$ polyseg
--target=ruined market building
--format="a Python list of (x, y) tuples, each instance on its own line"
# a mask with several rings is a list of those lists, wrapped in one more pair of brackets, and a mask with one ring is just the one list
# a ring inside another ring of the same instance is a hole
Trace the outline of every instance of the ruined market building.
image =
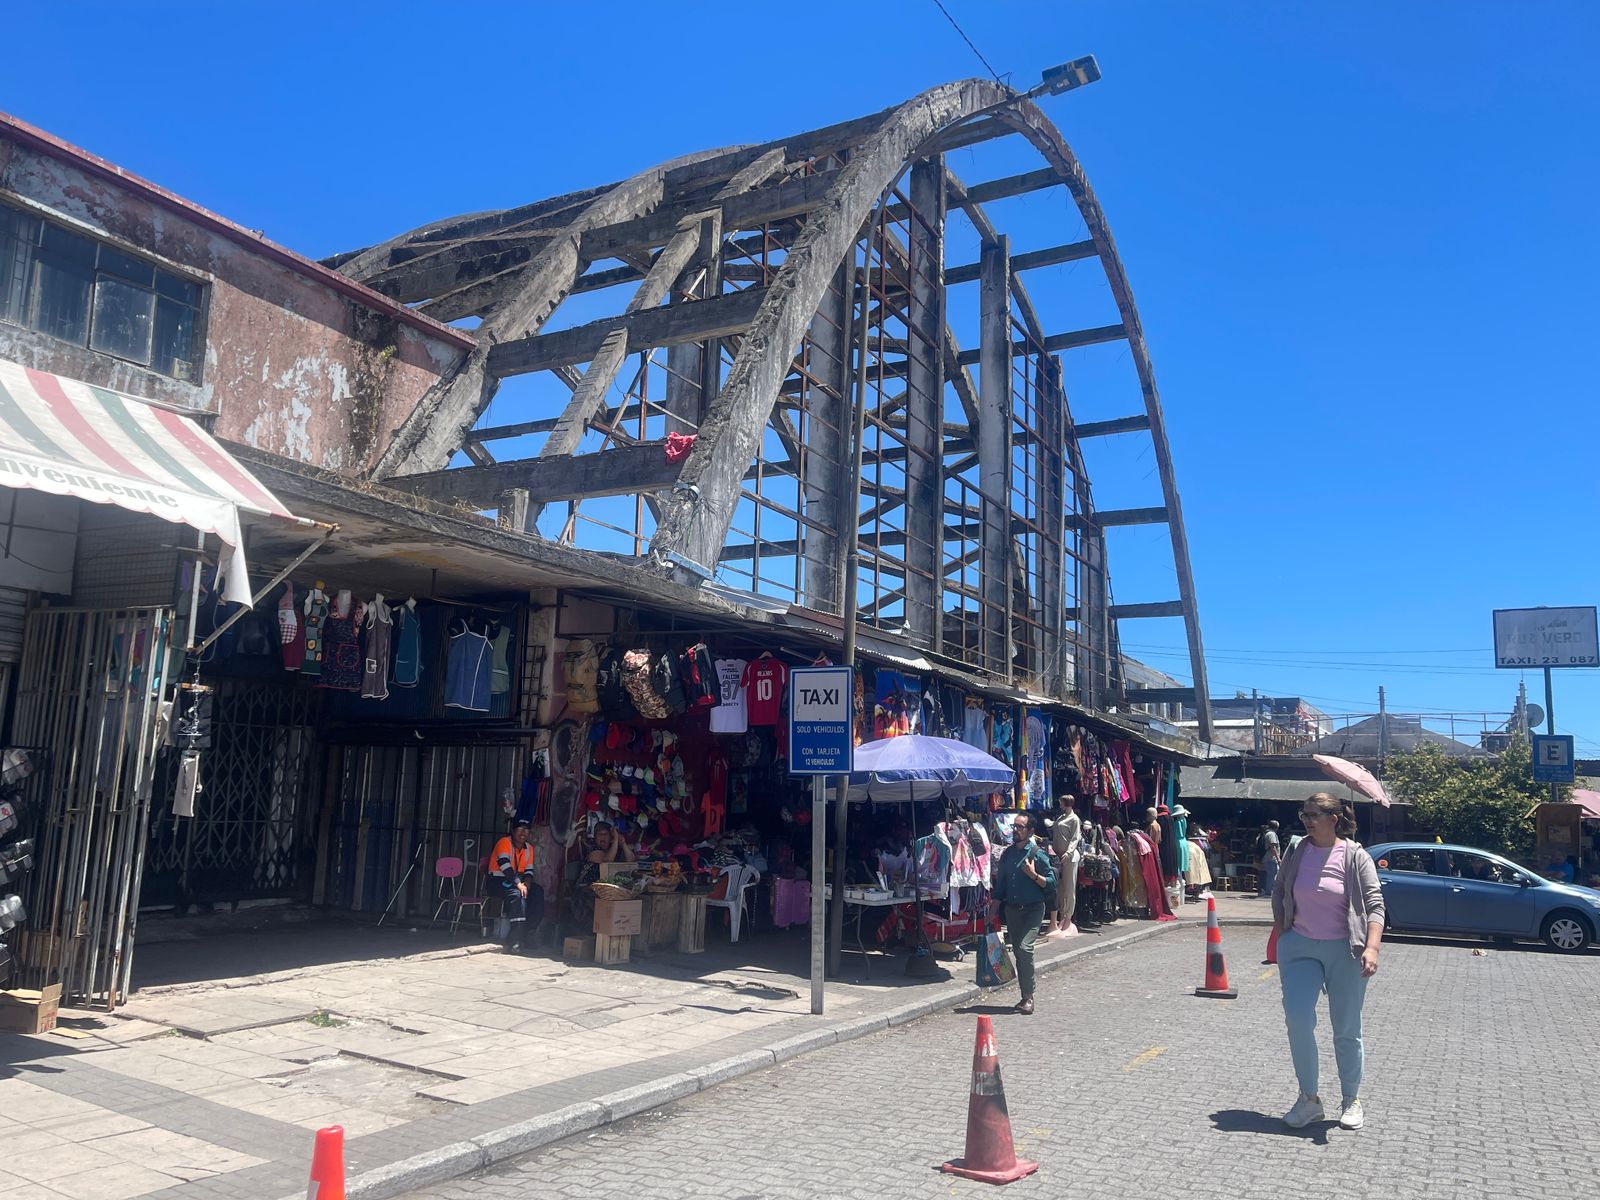
[[(574, 639), (737, 636), (836, 658), (853, 612), (860, 658), (989, 702), (1058, 713), (1165, 762), (1192, 760), (1194, 744), (1141, 712), (1197, 704), (1201, 738), (1210, 736), (1202, 644), (1181, 505), (1149, 346), (1105, 216), (1073, 151), (1035, 101), (991, 80), (945, 84), (878, 113), (763, 144), (704, 151), (566, 195), (450, 218), (316, 263), (14, 118), (0, 117), (0, 493), (8, 540), (0, 566), (0, 682), (6, 743), (39, 751), (32, 801), (59, 818), (34, 881), (33, 971), (108, 1004), (126, 992), (136, 908), (266, 897), (378, 913), (422, 851), (488, 835), (567, 707), (562, 659)], [(190, 514), (191, 492), (234, 515), (251, 597), (268, 622), (285, 582), (303, 592), (319, 581), (450, 608), (475, 605), (515, 628), (509, 685), (484, 712), (451, 711), (438, 689), (378, 702), (303, 687), (274, 664), (218, 655), (251, 609), (225, 604), (212, 568), (233, 562), (227, 525)], [(1196, 688), (1130, 688), (1121, 666), (1122, 621), (1181, 622)], [(1157, 469), (1147, 505), (1097, 508), (1085, 448), (1119, 437), (1149, 447)], [(1111, 585), (1117, 529), (1164, 528), (1173, 594), (1114, 600)], [(195, 690), (208, 694), (202, 799), (182, 817), (178, 759), (151, 731), (163, 703), (184, 715)], [(1130, 363), (1125, 411), (1107, 419), (1073, 420), (1071, 351), (1099, 347)], [(1082, 284), (1105, 315), (1087, 327), (1030, 298), (1030, 271), (1083, 263)], [(1014, 248), (1001, 215), (1012, 197), (1059, 194), (1064, 215), (1058, 244)], [(954, 170), (955, 151), (994, 146), (1028, 169), (972, 178)], [(426, 911), (433, 879), (421, 871), (397, 901)], [(86, 884), (82, 867), (109, 845), (107, 870)], [(152, 651), (136, 662), (118, 648), (137, 641)]]

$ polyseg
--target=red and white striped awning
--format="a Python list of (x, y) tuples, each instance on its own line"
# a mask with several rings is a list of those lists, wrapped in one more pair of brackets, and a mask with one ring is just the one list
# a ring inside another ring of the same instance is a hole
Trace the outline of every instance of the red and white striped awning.
[(249, 605), (250, 591), (242, 544), (239, 510), (297, 521), (284, 505), (192, 419), (111, 390), (0, 360), (0, 487), (27, 488), (146, 513), (214, 535), (233, 550), (226, 574), (225, 598)]

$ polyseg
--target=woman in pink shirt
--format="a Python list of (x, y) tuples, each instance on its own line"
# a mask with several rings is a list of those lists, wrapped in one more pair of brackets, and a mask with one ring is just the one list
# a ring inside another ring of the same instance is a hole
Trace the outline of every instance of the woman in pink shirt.
[(1364, 1069), (1362, 1011), (1368, 980), (1376, 973), (1385, 915), (1384, 903), (1372, 857), (1352, 838), (1356, 830), (1353, 805), (1332, 795), (1318, 792), (1305, 801), (1299, 814), (1307, 833), (1285, 862), (1274, 887), (1273, 902), (1283, 1003), (1292, 1058), (1299, 1083), (1300, 1098), (1283, 1119), (1291, 1128), (1301, 1128), (1326, 1116), (1318, 1090), (1318, 1052), (1315, 1035), (1318, 996), (1326, 991), (1342, 1094), (1340, 1126), (1347, 1129), (1360, 1129), (1365, 1121), (1359, 1091)]

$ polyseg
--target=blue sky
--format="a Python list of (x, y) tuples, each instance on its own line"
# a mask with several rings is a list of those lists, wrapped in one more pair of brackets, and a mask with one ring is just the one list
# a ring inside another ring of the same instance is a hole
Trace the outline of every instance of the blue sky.
[[(1093, 52), (1105, 72), (1101, 84), (1046, 103), (1098, 189), (1136, 293), (1166, 405), (1216, 694), (1240, 688), (1309, 696), (1329, 710), (1371, 711), (1381, 683), (1397, 711), (1505, 710), (1519, 677), (1490, 667), (1492, 608), (1600, 602), (1595, 493), (1596, 396), (1600, 84), (1592, 67), (1600, 10), (1594, 3), (1215, 3), (1181, 0), (1023, 4), (945, 0), (995, 69), (1027, 87), (1045, 65)], [(942, 81), (984, 70), (930, 0), (815, 3), (812, 26), (754, 4), (503, 5), (360, 4), (34, 4), (6, 17), (11, 53), (0, 81), (0, 106), (312, 256), (358, 246), (443, 215), (517, 203), (617, 178), (684, 151), (768, 138), (877, 110)], [(1113, 534), (1113, 580), (1120, 601), (1168, 599), (1174, 586), (1159, 527)], [(999, 217), (1019, 250), (1072, 241), (1078, 222), (1057, 191), (1010, 202)], [(1136, 444), (1090, 459), (1100, 505), (1159, 502), (1149, 458)], [(1600, 671), (1558, 674), (1557, 722), (1600, 757)], [(1068, 357), (1068, 384), (1079, 419), (1132, 410), (1100, 387), (1118, 363), (1085, 350)], [(1066, 265), (1029, 274), (1047, 325), (1091, 314), (1082, 276)], [(1124, 646), (1158, 667), (1185, 674), (1178, 624), (1126, 622)], [(1035, 166), (1002, 147), (950, 164), (973, 180)]]

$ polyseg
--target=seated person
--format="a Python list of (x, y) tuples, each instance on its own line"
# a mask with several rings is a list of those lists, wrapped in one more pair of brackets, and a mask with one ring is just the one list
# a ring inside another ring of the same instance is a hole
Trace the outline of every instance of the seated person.
[(536, 925), (544, 920), (544, 892), (534, 877), (534, 850), (530, 843), (530, 829), (528, 821), (517, 821), (509, 835), (498, 840), (490, 857), (491, 886), (497, 889), (502, 901), (502, 914), (509, 924), (504, 946), (507, 953), (519, 953), (525, 942), (531, 943), (533, 939), (527, 932), (527, 918), (532, 912)]
[(584, 927), (591, 925), (594, 911), (594, 896), (589, 886), (600, 879), (601, 864), (638, 861), (636, 854), (610, 822), (601, 820), (595, 827), (590, 838), (583, 842), (583, 861), (572, 895), (574, 914)]
[(1575, 877), (1575, 867), (1570, 855), (1567, 861), (1563, 861), (1559, 853), (1552, 853), (1551, 860), (1540, 873), (1546, 878), (1555, 882), (1572, 883)]

